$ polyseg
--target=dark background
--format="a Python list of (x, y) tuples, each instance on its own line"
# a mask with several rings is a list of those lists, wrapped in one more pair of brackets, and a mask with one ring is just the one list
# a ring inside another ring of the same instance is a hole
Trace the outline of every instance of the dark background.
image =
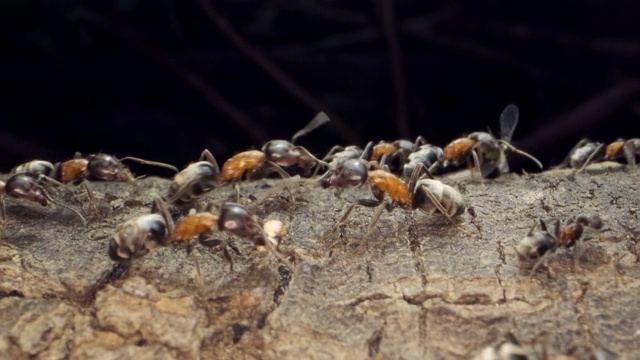
[(165, 0), (49, 1), (5, 0), (0, 5), (1, 42), (0, 71), (3, 93), (0, 103), (0, 170), (5, 172), (17, 164), (31, 159), (64, 160), (76, 153), (107, 152), (121, 157), (129, 155), (171, 163), (179, 167), (196, 160), (203, 148), (210, 148), (220, 163), (234, 153), (261, 145), (270, 138), (288, 138), (322, 109), (331, 115), (333, 122), (299, 141), (320, 156), (335, 144), (362, 144), (368, 140), (415, 138), (419, 133), (441, 147), (457, 136), (490, 126), (497, 133), (499, 114), (508, 103), (516, 103), (522, 112), (513, 143), (540, 158), (547, 165), (558, 163), (582, 136), (603, 141), (640, 136), (640, 40), (638, 36), (639, 1), (435, 1), (413, 0), (336, 1), (326, 0)]

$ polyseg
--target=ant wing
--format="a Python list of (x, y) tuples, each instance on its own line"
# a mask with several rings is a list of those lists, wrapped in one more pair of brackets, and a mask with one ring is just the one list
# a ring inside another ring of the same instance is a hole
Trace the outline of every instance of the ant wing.
[(303, 128), (294, 134), (291, 139), (291, 143), (294, 144), (296, 139), (301, 136), (303, 136), (309, 133), (322, 125), (327, 124), (330, 120), (327, 114), (321, 111)]
[(518, 107), (514, 104), (509, 104), (503, 111), (500, 117), (501, 135), (501, 139), (510, 142), (515, 129), (518, 123), (519, 119), (519, 111)]

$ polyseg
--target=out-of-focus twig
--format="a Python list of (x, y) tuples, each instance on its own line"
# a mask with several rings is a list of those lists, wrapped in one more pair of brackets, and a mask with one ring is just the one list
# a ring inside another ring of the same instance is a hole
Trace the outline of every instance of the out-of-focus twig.
[(324, 3), (303, 1), (274, 1), (270, 4), (275, 7), (289, 11), (296, 11), (305, 15), (330, 21), (343, 24), (356, 25), (365, 25), (368, 21), (367, 16), (361, 11), (345, 9), (333, 6), (328, 2)]
[(259, 125), (227, 99), (215, 88), (204, 80), (201, 76), (185, 67), (169, 56), (157, 50), (150, 44), (135, 30), (127, 27), (113, 24), (108, 18), (101, 16), (90, 10), (85, 8), (78, 12), (83, 19), (119, 37), (135, 48), (148, 55), (153, 61), (176, 74), (186, 83), (205, 97), (209, 104), (226, 115), (232, 122), (236, 126), (241, 130), (254, 142), (260, 144), (266, 142), (269, 138), (266, 129)]
[(564, 47), (582, 49), (616, 56), (640, 58), (640, 42), (629, 39), (624, 39), (613, 37), (596, 37), (592, 39), (569, 33), (562, 33), (557, 30), (551, 31), (544, 28), (537, 28), (523, 25), (511, 26), (499, 24), (483, 24), (486, 29), (497, 35), (506, 36), (513, 38), (519, 41), (524, 41), (543, 42), (555, 44)]
[(240, 51), (257, 65), (267, 74), (289, 92), (289, 93), (315, 112), (323, 111), (329, 114), (332, 120), (329, 127), (334, 129), (335, 133), (341, 137), (346, 141), (353, 144), (362, 143), (361, 138), (358, 134), (324, 104), (311, 94), (245, 39), (241, 35), (226, 18), (221, 15), (209, 0), (197, 0), (207, 15), (217, 28), (225, 34), (228, 38)]
[(399, 42), (394, 0), (373, 0), (377, 4), (383, 30), (388, 47), (394, 81), (394, 87), (396, 98), (396, 104), (397, 108), (395, 122), (396, 120), (397, 130), (400, 138), (405, 138), (409, 137), (410, 133), (408, 117), (408, 106), (406, 80), (402, 57), (401, 47)]

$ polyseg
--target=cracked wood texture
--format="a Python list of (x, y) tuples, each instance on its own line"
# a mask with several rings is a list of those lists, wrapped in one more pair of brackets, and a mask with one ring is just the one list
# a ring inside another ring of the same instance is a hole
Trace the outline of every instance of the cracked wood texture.
[[(36, 358), (57, 359), (300, 359), (463, 359), (472, 357), (484, 347), (499, 344), (510, 332), (524, 345), (551, 354), (588, 358), (597, 350), (626, 359), (640, 354), (640, 244), (638, 169), (608, 163), (595, 165), (573, 177), (572, 171), (558, 170), (529, 175), (510, 175), (481, 183), (460, 174), (443, 180), (461, 191), (473, 210), (462, 215), (457, 229), (444, 218), (399, 210), (384, 213), (364, 246), (361, 237), (365, 233), (374, 209), (358, 208), (334, 235), (328, 232), (352, 200), (372, 196), (366, 186), (341, 193), (322, 189), (312, 180), (293, 178), (287, 182), (297, 201), (291, 204), (282, 180), (263, 180), (241, 184), (242, 202), (263, 219), (280, 219), (289, 225), (280, 250), (297, 258), (293, 271), (267, 252), (258, 252), (248, 241), (229, 239), (233, 269), (218, 249), (195, 245), (189, 254), (183, 246), (161, 247), (135, 262), (123, 279), (108, 280), (113, 263), (107, 256), (107, 240), (119, 223), (149, 211), (153, 198), (166, 192), (169, 180), (148, 177), (133, 184), (90, 183), (98, 202), (100, 216), (91, 218), (85, 229), (71, 212), (7, 199), (7, 239), (0, 249), (0, 357), (16, 359)], [(576, 249), (557, 251), (529, 278), (530, 265), (520, 264), (513, 249), (537, 219), (564, 219), (587, 212), (599, 213), (606, 223), (602, 231), (586, 230)], [(198, 202), (199, 208), (235, 199), (235, 189), (223, 185)], [(91, 214), (86, 195), (79, 186), (65, 200)], [(194, 257), (199, 260), (205, 285), (199, 286)]]

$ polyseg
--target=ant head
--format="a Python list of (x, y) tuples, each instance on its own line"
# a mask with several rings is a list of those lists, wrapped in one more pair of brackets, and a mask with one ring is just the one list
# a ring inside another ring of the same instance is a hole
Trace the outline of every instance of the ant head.
[(110, 181), (129, 182), (134, 180), (133, 176), (128, 168), (119, 160), (111, 155), (103, 154), (97, 154), (93, 155), (90, 155), (88, 159), (87, 170), (90, 176), (106, 181)]
[(17, 198), (25, 199), (36, 202), (45, 207), (51, 200), (45, 190), (38, 182), (37, 178), (30, 174), (24, 173), (22, 174), (17, 174), (8, 179), (4, 186), (4, 190), (9, 196)]
[(260, 233), (261, 228), (256, 219), (249, 211), (247, 208), (240, 204), (227, 202), (222, 206), (218, 220), (218, 228), (223, 231), (225, 231), (242, 238), (253, 238)]

